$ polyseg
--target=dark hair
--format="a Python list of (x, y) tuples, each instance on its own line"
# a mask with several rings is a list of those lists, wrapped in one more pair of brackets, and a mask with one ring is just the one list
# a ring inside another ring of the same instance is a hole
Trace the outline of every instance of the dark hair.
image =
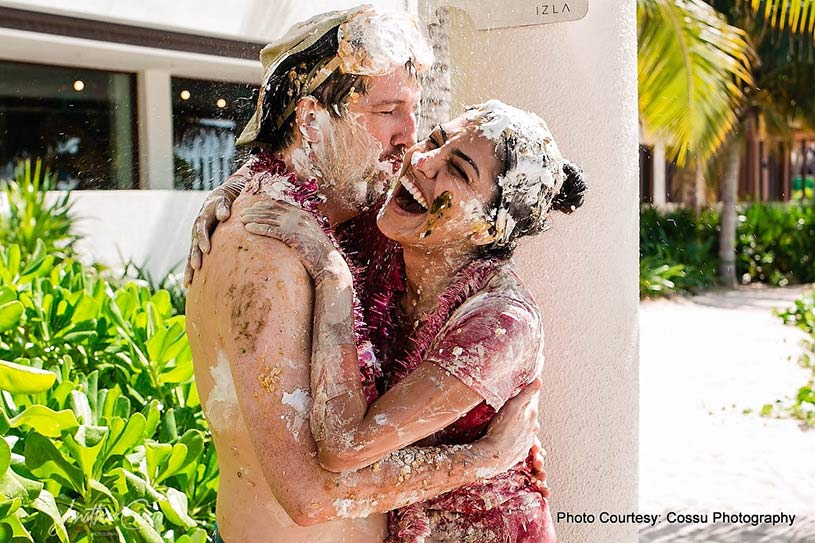
[[(335, 57), (339, 46), (338, 25), (330, 30), (307, 49), (285, 58), (266, 82), (262, 100), (257, 141), (271, 146), (273, 150), (280, 150), (293, 142), (293, 112), (280, 122), (279, 117), (293, 104), (303, 97), (303, 87), (310, 83), (309, 74), (316, 75), (320, 68)], [(363, 94), (367, 92), (368, 77), (343, 73), (336, 69), (319, 87), (309, 94), (334, 117), (341, 117), (352, 92)]]
[(552, 199), (552, 209), (567, 214), (571, 213), (583, 205), (587, 188), (583, 171), (574, 164), (568, 161), (564, 161), (563, 168), (565, 179), (558, 194)]
[[(546, 230), (549, 221), (548, 217), (541, 219), (540, 215), (542, 210), (531, 207), (520, 201), (520, 200), (508, 202), (507, 211), (516, 223), (511, 236), (510, 242), (504, 245), (489, 245), (480, 248), (479, 253), (482, 257), (488, 257), (501, 259), (508, 258), (513, 254), (519, 238), (538, 234)], [(583, 205), (587, 188), (583, 171), (574, 164), (564, 158), (562, 167), (564, 174), (564, 180), (559, 192), (551, 198), (550, 210), (570, 214)], [(499, 145), (496, 151), (502, 166), (499, 177), (507, 174), (511, 169), (515, 167), (517, 162), (508, 150), (514, 142), (514, 137), (509, 142), (507, 136), (503, 136), (504, 146)], [(499, 188), (498, 194), (490, 206), (499, 206), (502, 198), (502, 192)]]

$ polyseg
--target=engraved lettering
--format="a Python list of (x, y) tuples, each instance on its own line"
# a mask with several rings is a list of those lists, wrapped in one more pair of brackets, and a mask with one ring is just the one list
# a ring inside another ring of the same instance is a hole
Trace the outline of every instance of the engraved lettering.
[(571, 6), (567, 3), (559, 4), (555, 4), (554, 3), (550, 4), (536, 5), (536, 11), (537, 15), (541, 16), (554, 15), (558, 15), (572, 12)]

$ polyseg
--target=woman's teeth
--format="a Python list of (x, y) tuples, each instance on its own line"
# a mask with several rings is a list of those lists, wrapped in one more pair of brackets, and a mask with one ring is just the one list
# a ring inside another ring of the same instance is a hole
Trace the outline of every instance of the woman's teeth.
[(421, 206), (422, 206), (426, 211), (429, 207), (428, 203), (423, 195), (416, 185), (412, 182), (406, 177), (401, 177), (401, 183)]

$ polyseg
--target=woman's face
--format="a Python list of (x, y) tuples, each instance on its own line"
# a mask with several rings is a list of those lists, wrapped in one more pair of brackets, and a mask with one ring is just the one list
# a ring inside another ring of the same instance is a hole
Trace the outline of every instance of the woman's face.
[(471, 247), (489, 242), (487, 231), (489, 227), (485, 211), (495, 200), (498, 193), (497, 178), (500, 166), (494, 143), (482, 135), (478, 125), (462, 116), (435, 128), (427, 139), (415, 145), (407, 151), (399, 178), (378, 218), (378, 226), (385, 235), (405, 246), (416, 246), (430, 248), (464, 244)]

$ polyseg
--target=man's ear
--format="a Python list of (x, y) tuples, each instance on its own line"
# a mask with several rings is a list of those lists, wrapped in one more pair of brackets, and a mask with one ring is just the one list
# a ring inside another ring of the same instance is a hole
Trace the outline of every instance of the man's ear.
[(319, 112), (323, 110), (322, 106), (318, 103), (314, 97), (308, 96), (299, 100), (295, 109), (295, 121), (300, 134), (307, 143), (318, 143), (321, 138), (321, 133), (317, 118)]

